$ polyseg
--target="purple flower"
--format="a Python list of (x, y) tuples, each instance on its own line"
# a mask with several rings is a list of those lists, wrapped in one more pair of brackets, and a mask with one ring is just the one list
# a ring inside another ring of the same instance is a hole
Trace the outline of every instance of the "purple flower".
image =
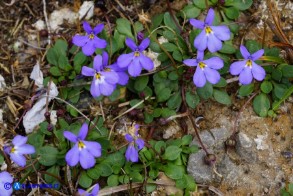
[(7, 186), (7, 183), (11, 183), (9, 184), (10, 186), (13, 182), (13, 178), (8, 172), (4, 171), (0, 173), (0, 190), (1, 196), (8, 196), (12, 195), (13, 189), (11, 185), (10, 188)]
[(107, 68), (105, 69), (112, 70), (117, 73), (119, 78), (117, 84), (124, 86), (125, 85), (128, 83), (129, 77), (127, 73), (126, 72), (127, 68), (121, 68), (116, 64), (118, 63), (115, 63), (113, 64), (105, 67)]
[(153, 61), (142, 53), (149, 45), (150, 43), (150, 39), (148, 38), (144, 39), (138, 47), (133, 40), (129, 38), (126, 38), (125, 44), (134, 52), (132, 52), (128, 54), (124, 54), (120, 55), (117, 61), (118, 66), (122, 68), (128, 67), (128, 73), (132, 76), (134, 77), (139, 76), (143, 68), (149, 71), (154, 69), (154, 65)]
[(92, 190), (91, 193), (89, 193), (86, 191), (82, 189), (78, 189), (78, 195), (83, 196), (97, 196), (99, 192), (100, 186), (99, 188), (99, 184), (96, 184)]
[(213, 9), (209, 9), (205, 22), (203, 22), (199, 20), (194, 19), (190, 19), (190, 23), (196, 28), (202, 29), (201, 33), (195, 38), (194, 43), (194, 47), (201, 51), (204, 51), (207, 47), (210, 52), (215, 52), (221, 49), (222, 47), (222, 41), (225, 41), (230, 39), (230, 31), (228, 27), (223, 25), (221, 26), (212, 26), (215, 14)]
[(67, 153), (65, 158), (68, 165), (70, 166), (74, 166), (78, 164), (79, 161), (83, 169), (88, 169), (94, 166), (96, 162), (95, 158), (101, 156), (101, 145), (97, 142), (89, 141), (85, 141), (86, 136), (88, 131), (88, 124), (84, 123), (81, 128), (78, 135), (77, 136), (72, 133), (68, 131), (64, 131), (63, 136), (75, 144)]
[(138, 133), (139, 125), (135, 124), (130, 130), (130, 134), (126, 134), (125, 137), (125, 139), (129, 142), (130, 142), (126, 151), (125, 156), (127, 161), (136, 162), (138, 162), (138, 151), (142, 149), (144, 146), (144, 141), (140, 138), (138, 138)]
[(11, 160), (15, 162), (18, 165), (22, 167), (24, 167), (26, 164), (26, 159), (24, 155), (27, 154), (33, 154), (35, 153), (35, 149), (34, 146), (27, 144), (26, 144), (28, 137), (20, 136), (22, 135), (16, 135), (12, 141), (13, 147), (9, 146), (5, 147), (4, 150), (6, 153), (10, 155)]
[(96, 35), (102, 31), (104, 27), (104, 25), (102, 24), (97, 25), (93, 30), (90, 25), (86, 22), (84, 20), (83, 24), (83, 27), (87, 34), (88, 35), (82, 36), (84, 35), (75, 35), (73, 38), (72, 42), (76, 45), (83, 48), (82, 49), (83, 53), (87, 56), (89, 56), (93, 54), (97, 48), (105, 48), (107, 44), (107, 42), (103, 39), (98, 38)]
[(224, 63), (222, 59), (218, 57), (213, 57), (209, 59), (205, 60), (203, 60), (204, 52), (198, 50), (197, 55), (197, 59), (187, 59), (183, 61), (183, 63), (189, 66), (197, 66), (193, 79), (194, 84), (198, 87), (202, 87), (206, 84), (206, 80), (208, 80), (211, 84), (215, 84), (219, 82), (220, 80), (220, 75), (218, 71), (215, 70), (221, 69), (224, 65)]
[(82, 68), (82, 75), (87, 76), (93, 76), (93, 80), (91, 84), (90, 91), (93, 97), (97, 97), (101, 95), (107, 96), (111, 95), (113, 91), (114, 91), (119, 80), (119, 76), (118, 75), (114, 70), (106, 68), (108, 64), (108, 54), (105, 52), (103, 52), (103, 56), (99, 55), (98, 55), (94, 58), (93, 67), (95, 68), (92, 68), (84, 66)]
[(239, 80), (241, 84), (246, 85), (251, 83), (253, 78), (254, 78), (259, 81), (262, 81), (265, 77), (266, 73), (264, 69), (260, 66), (254, 62), (254, 61), (258, 59), (264, 54), (264, 50), (263, 49), (259, 50), (251, 55), (248, 51), (245, 46), (241, 45), (240, 47), (240, 51), (245, 60), (232, 63), (230, 67), (230, 73), (233, 75), (239, 75)]

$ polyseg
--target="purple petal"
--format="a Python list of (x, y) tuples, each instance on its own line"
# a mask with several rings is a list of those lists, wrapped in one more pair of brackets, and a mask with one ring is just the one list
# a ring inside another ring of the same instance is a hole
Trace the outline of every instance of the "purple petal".
[(65, 159), (67, 163), (69, 166), (73, 166), (77, 165), (77, 164), (79, 161), (79, 153), (78, 144), (76, 143), (73, 148), (70, 149), (67, 153), (65, 157)]
[(78, 192), (79, 196), (87, 196), (90, 194), (88, 192), (82, 189), (78, 189)]
[(72, 39), (72, 43), (80, 47), (84, 46), (89, 40), (88, 36), (79, 35), (75, 35)]
[(102, 66), (103, 61), (102, 60), (102, 56), (100, 55), (98, 55), (94, 57), (94, 61), (93, 66), (96, 71), (99, 71), (103, 69), (103, 64)]
[(99, 38), (95, 36), (93, 40), (94, 44), (95, 49), (96, 48), (100, 48), (101, 49), (106, 48), (107, 44), (106, 40), (102, 39)]
[(144, 141), (140, 138), (136, 140), (135, 143), (137, 144), (138, 148), (138, 150), (141, 150), (144, 146)]
[(77, 136), (73, 134), (73, 133), (68, 131), (64, 131), (63, 135), (64, 135), (65, 138), (74, 143), (78, 142), (77, 141)]
[(123, 86), (127, 84), (129, 79), (129, 76), (124, 72), (117, 72), (117, 73), (119, 77), (118, 83), (119, 85), (123, 85)]
[(224, 63), (222, 59), (218, 57), (213, 57), (209, 59), (203, 61), (209, 68), (216, 69), (221, 69), (224, 65)]
[(84, 140), (86, 138), (88, 131), (88, 124), (87, 123), (83, 123), (83, 124), (80, 129), (79, 133), (77, 137), (81, 140)]
[(213, 22), (215, 14), (214, 15), (214, 10), (211, 8), (210, 8), (206, 17), (205, 22), (207, 25), (211, 26)]
[(198, 50), (197, 53), (197, 57), (196, 58), (198, 62), (203, 60), (204, 56), (204, 51), (202, 51)]
[(84, 169), (88, 169), (94, 166), (96, 162), (95, 157), (86, 149), (84, 149), (80, 151), (80, 158), (79, 156), (81, 167)]
[(83, 23), (83, 27), (87, 34), (91, 34), (92, 33), (92, 29), (89, 23), (85, 21)]
[(131, 76), (135, 77), (139, 76), (142, 70), (142, 68), (139, 62), (139, 58), (134, 58), (134, 59), (131, 64), (130, 64), (128, 68), (128, 72)]
[(152, 60), (148, 57), (143, 55), (138, 56), (140, 57), (136, 57), (139, 58), (140, 63), (141, 67), (142, 67), (146, 70), (150, 71), (154, 69), (154, 64)]
[(213, 69), (210, 69), (209, 67), (205, 67), (207, 68), (204, 68), (204, 72), (207, 80), (212, 84), (217, 84), (220, 80), (220, 76), (219, 72)]
[(22, 136), (20, 135), (16, 135), (12, 141), (13, 145), (16, 146), (20, 146), (26, 143), (28, 138), (29, 137)]
[(100, 24), (96, 26), (95, 27), (93, 31), (94, 34), (96, 35), (102, 31), (104, 27), (104, 24)]
[(109, 56), (107, 52), (103, 51), (102, 56), (102, 63), (103, 67), (107, 66), (108, 64)]
[(262, 49), (260, 50), (259, 50), (251, 55), (251, 60), (255, 61), (256, 60), (260, 58), (264, 53), (264, 50)]
[(230, 71), (231, 75), (239, 75), (244, 68), (246, 64), (246, 60), (242, 61), (239, 61), (232, 63), (230, 67)]
[(89, 40), (82, 48), (83, 53), (87, 56), (91, 56), (95, 51), (96, 49), (94, 45), (94, 42), (91, 40)]
[(195, 38), (194, 43), (194, 47), (201, 51), (203, 51), (207, 48), (207, 44), (208, 36), (207, 38), (206, 34), (204, 30)]
[(3, 150), (6, 154), (10, 154), (12, 147), (10, 146), (4, 146)]
[(251, 83), (252, 81), (252, 77), (251, 68), (247, 67), (245, 67), (242, 71), (239, 76), (239, 80), (241, 84), (246, 85)]
[(27, 144), (26, 144), (19, 146), (19, 148), (17, 149), (17, 153), (22, 154), (33, 154), (35, 153), (35, 149), (34, 146)]
[(132, 142), (134, 140), (132, 136), (130, 134), (126, 134), (125, 137), (125, 138), (128, 142)]
[(26, 164), (26, 158), (21, 154), (11, 153), (10, 156), (11, 160), (12, 160), (18, 165), (22, 167), (24, 167)]
[(145, 38), (138, 47), (139, 51), (143, 51), (144, 50), (148, 47), (150, 43), (150, 39), (149, 38)]
[(136, 162), (138, 162), (138, 153), (136, 149), (135, 149), (133, 145), (129, 145), (126, 151), (125, 156), (127, 161)]
[(117, 61), (117, 65), (122, 68), (126, 67), (130, 66), (129, 65), (132, 61), (134, 56), (134, 52), (127, 54), (123, 54), (118, 57)]
[(196, 86), (199, 87), (203, 87), (206, 83), (206, 79), (205, 75), (203, 71), (200, 67), (197, 67), (196, 71), (193, 77), (193, 81)]
[(208, 39), (208, 43), (207, 43), (209, 51), (211, 52), (215, 52), (221, 49), (222, 47), (222, 43), (220, 39), (218, 39), (215, 35), (211, 33), (210, 35), (209, 33)]
[(105, 76), (105, 81), (110, 84), (116, 84), (118, 82), (119, 78), (118, 74), (116, 72), (112, 71), (108, 72), (102, 72), (102, 75)]
[(198, 65), (198, 61), (195, 59), (187, 59), (183, 61), (183, 63), (189, 66), (197, 66)]
[(86, 149), (87, 151), (88, 149), (89, 153), (90, 153), (95, 157), (100, 157), (101, 155), (101, 145), (97, 142), (87, 141), (83, 141), (84, 145), (85, 143)]
[(88, 76), (94, 76), (96, 71), (92, 68), (85, 66), (83, 66), (82, 69), (81, 73), (83, 74), (81, 75)]
[(116, 85), (110, 84), (106, 82), (102, 83), (100, 85), (100, 90), (102, 95), (106, 96), (110, 96), (112, 94), (116, 87)]
[(226, 26), (211, 26), (211, 28), (213, 31), (215, 36), (219, 39), (223, 41), (229, 40), (230, 38), (230, 33), (231, 35), (229, 28)]
[(7, 183), (12, 183), (13, 182), (13, 178), (8, 172), (4, 171), (0, 173), (0, 185), (2, 185), (2, 183), (9, 182)]
[(130, 38), (126, 38), (125, 42), (128, 47), (131, 48), (132, 51), (135, 51), (137, 48), (136, 43)]
[(204, 22), (203, 22), (199, 20), (193, 19), (188, 20), (190, 21), (190, 24), (196, 28), (200, 29), (204, 29)]
[(252, 63), (252, 72), (253, 76), (256, 80), (261, 81), (265, 78), (266, 73), (264, 69), (260, 66), (257, 64), (253, 62)]
[(101, 94), (99, 84), (96, 80), (95, 78), (94, 78), (91, 84), (90, 91), (93, 97), (95, 98), (100, 96)]
[(250, 54), (244, 45), (241, 45), (240, 47), (240, 51), (242, 55), (244, 58), (244, 59), (248, 59), (250, 56)]
[(96, 183), (96, 185), (93, 189), (91, 193), (93, 196), (97, 196), (100, 188), (98, 183), (97, 185)]

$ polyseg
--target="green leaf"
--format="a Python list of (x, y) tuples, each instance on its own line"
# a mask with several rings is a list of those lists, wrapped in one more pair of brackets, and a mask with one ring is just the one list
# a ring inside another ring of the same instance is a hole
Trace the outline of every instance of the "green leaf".
[(100, 178), (101, 172), (97, 166), (96, 166), (93, 168), (89, 169), (86, 171), (88, 176), (91, 178), (96, 180)]
[(113, 172), (112, 168), (111, 167), (108, 163), (102, 163), (98, 165), (98, 168), (101, 172), (101, 176), (102, 176), (106, 177), (111, 175)]
[[(44, 140), (44, 135), (38, 132), (34, 132), (36, 133), (32, 133), (28, 135), (28, 143), (32, 145), (37, 149), (38, 149), (43, 146)], [(64, 136), (63, 137), (64, 139)]]
[(185, 179), (186, 183), (186, 189), (190, 191), (195, 191), (196, 187), (196, 184), (194, 178), (192, 176), (185, 174), (184, 174), (183, 178)]
[[(49, 170), (48, 168), (46, 172), (48, 172), (48, 173), (56, 176), (60, 176), (59, 172), (60, 170), (59, 166), (53, 166), (49, 168)], [(45, 174), (45, 179), (46, 183), (52, 183), (57, 180), (57, 179), (49, 175)]]
[(119, 184), (119, 176), (117, 175), (112, 175), (108, 177), (107, 181), (107, 185), (111, 187), (116, 186)]
[(274, 80), (279, 82), (280, 80), (281, 82), (282, 76), (283, 75), (281, 70), (277, 69), (273, 69), (272, 72), (272, 77)]
[(167, 106), (171, 109), (175, 109), (179, 107), (181, 105), (182, 101), (181, 95), (180, 92), (175, 93), (172, 97), (171, 95), (171, 97), (167, 102)]
[(224, 12), (228, 18), (233, 20), (238, 18), (240, 13), (239, 14), (239, 10), (234, 7), (227, 7), (229, 8), (224, 8)]
[(251, 0), (226, 0), (225, 2), (225, 6), (233, 6), (239, 10), (245, 10), (247, 9), (252, 5), (253, 1)]
[(206, 0), (193, 0), (193, 4), (197, 6), (199, 8), (203, 10), (204, 9), (206, 9)]
[(177, 146), (168, 146), (165, 151), (165, 154), (162, 156), (166, 159), (171, 161), (175, 160), (180, 156), (182, 149)]
[(116, 88), (113, 92), (108, 98), (111, 100), (109, 101), (115, 101), (119, 98), (120, 94), (120, 88)]
[(184, 137), (183, 135), (182, 141), (182, 145), (189, 145), (190, 144), (192, 140), (192, 136), (190, 135), (185, 135)]
[(80, 95), (80, 89), (78, 88), (75, 88), (71, 89), (68, 93), (68, 99), (69, 99), (71, 103), (75, 104), (79, 101)]
[(160, 116), (161, 116), (161, 110), (162, 112), (161, 108), (155, 108), (153, 111), (152, 116), (156, 118)]
[(152, 122), (153, 122), (153, 118), (154, 118), (150, 113), (146, 112), (144, 112), (144, 122), (148, 124)]
[[(176, 32), (178, 33), (180, 32), (176, 24), (173, 20), (173, 19), (170, 14), (169, 12), (165, 12), (164, 17), (164, 24), (172, 29)], [(178, 24), (179, 24), (178, 20), (175, 16), (175, 20), (177, 20)]]
[(78, 182), (80, 186), (82, 186), (84, 188), (88, 188), (90, 187), (92, 183), (92, 179), (89, 177), (85, 171), (83, 171), (79, 179), (79, 182)]
[(84, 55), (82, 51), (78, 52), (74, 57), (73, 62), (75, 71), (78, 73), (81, 71), (81, 66), (82, 66), (86, 63), (87, 59), (87, 56)]
[(4, 162), (4, 158), (0, 153), (0, 164), (3, 164)]
[(254, 98), (253, 103), (253, 107), (255, 112), (261, 117), (266, 117), (270, 107), (270, 103), (269, 99), (266, 94), (262, 93), (258, 95)]
[(240, 96), (242, 97), (250, 95), (253, 91), (254, 89), (254, 84), (252, 83), (253, 84), (246, 85), (242, 85), (239, 90), (239, 94), (238, 92), (239, 96)]
[(224, 42), (224, 43), (220, 51), (222, 53), (229, 54), (233, 54), (237, 51), (236, 50), (234, 47), (231, 42)]
[(287, 87), (283, 84), (279, 84), (274, 82), (273, 84), (274, 86), (273, 92), (276, 97), (280, 99), (282, 98), (285, 93), (287, 89)]
[(165, 48), (166, 51), (171, 52), (178, 50), (178, 48), (175, 44), (167, 42), (166, 42), (162, 44), (161, 44), (163, 48)]
[(170, 98), (171, 94), (171, 90), (168, 88), (164, 88), (162, 91), (158, 92), (157, 99), (158, 102), (162, 102), (168, 100)]
[(142, 76), (137, 78), (136, 79), (134, 85), (135, 90), (139, 92), (143, 91), (147, 85), (149, 80), (149, 76)]
[(182, 178), (185, 172), (185, 169), (183, 165), (177, 166), (179, 165), (175, 165), (171, 163), (168, 163), (164, 168), (165, 174), (170, 178), (176, 180)]
[(47, 52), (46, 56), (47, 62), (48, 60), (49, 64), (57, 66), (58, 64), (58, 55), (57, 51), (53, 48), (50, 48)]
[(221, 77), (219, 82), (218, 83), (213, 85), (215, 87), (225, 87), (227, 84), (226, 80), (222, 77)]
[[(136, 105), (137, 104), (143, 100), (135, 99), (134, 99), (130, 101), (130, 106), (132, 107)], [(140, 109), (144, 108), (144, 104), (143, 103), (141, 104), (140, 105), (136, 107), (136, 109)]]
[(41, 147), (39, 153), (40, 156), (39, 161), (42, 165), (46, 166), (50, 166), (54, 165), (57, 161), (58, 150), (54, 147), (50, 146), (43, 146), (45, 147)]
[(131, 24), (127, 19), (123, 18), (119, 18), (119, 20), (118, 18), (116, 22), (117, 26), (118, 27), (116, 27), (119, 32), (120, 33), (128, 37), (133, 38), (135, 37), (132, 34), (131, 28)]
[(273, 88), (273, 87), (272, 83), (269, 81), (265, 81), (263, 82), (262, 82), (260, 87), (262, 91), (263, 92), (267, 94), (271, 92)]
[(204, 87), (200, 88), (197, 88), (197, 92), (200, 97), (204, 99), (208, 99), (208, 98), (212, 97), (213, 93), (213, 86), (208, 82), (207, 82)]
[(182, 62), (183, 59), (181, 58), (183, 58), (181, 52), (179, 50), (175, 50), (172, 54), (172, 55), (174, 59), (175, 60), (179, 62)]
[(261, 49), (261, 47), (260, 43), (256, 42), (258, 41), (253, 40), (250, 40), (246, 41), (245, 45), (249, 52), (252, 54), (257, 51)]
[(58, 65), (60, 69), (67, 71), (71, 70), (72, 68), (72, 67), (69, 63), (68, 59), (65, 55), (61, 54), (59, 57), (58, 61)]
[(192, 5), (188, 5), (184, 7), (182, 11), (185, 13), (183, 14), (181, 14), (184, 19), (186, 17), (187, 19), (196, 18), (198, 15), (199, 17), (200, 12), (200, 8), (199, 10), (196, 6)]
[(137, 33), (143, 30), (144, 28), (141, 22), (137, 21), (134, 23), (134, 29), (136, 33)]
[(160, 153), (165, 150), (166, 146), (166, 143), (163, 141), (158, 141), (157, 143), (156, 141), (155, 147), (154, 147), (157, 152)]
[(158, 14), (153, 17), (152, 18), (151, 28), (152, 30), (156, 28), (162, 23), (164, 16), (163, 14)]
[(54, 76), (61, 76), (61, 73), (58, 67), (56, 66), (54, 66), (50, 68), (50, 73)]
[(229, 105), (232, 103), (231, 100), (230, 96), (226, 93), (228, 92), (222, 91), (221, 91), (214, 89), (213, 94), (214, 97), (216, 101), (222, 104)]
[(174, 80), (172, 81), (177, 80), (178, 80), (178, 76), (179, 77), (176, 71), (173, 71), (168, 74), (168, 79), (170, 80)]
[(186, 93), (186, 102), (188, 106), (194, 109), (195, 109), (198, 104), (200, 101), (200, 99), (198, 95), (196, 94), (194, 94), (189, 91)]
[(293, 65), (284, 65), (281, 70), (284, 77), (288, 77), (289, 78), (293, 77)]
[(66, 41), (62, 39), (58, 39), (55, 44), (54, 47), (55, 50), (58, 55), (62, 55), (66, 56), (67, 55), (68, 45)]
[(175, 111), (168, 108), (162, 108), (161, 111), (161, 115), (164, 119), (165, 118), (172, 116), (177, 114), (176, 113)]

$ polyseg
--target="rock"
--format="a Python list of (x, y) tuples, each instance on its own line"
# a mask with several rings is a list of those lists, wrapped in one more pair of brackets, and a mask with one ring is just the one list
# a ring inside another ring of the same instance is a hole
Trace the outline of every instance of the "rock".
[(247, 162), (256, 162), (257, 160), (257, 154), (254, 150), (253, 152), (253, 144), (251, 139), (245, 134), (241, 132), (238, 135), (237, 133), (236, 142), (236, 151), (240, 157), (246, 161)]
[(237, 185), (236, 183), (238, 180), (243, 174), (244, 173), (242, 169), (239, 168), (235, 163), (230, 160), (229, 156), (225, 155), (224, 155), (222, 160), (217, 166), (218, 171), (223, 177), (224, 181), (231, 185), (231, 186), (235, 186)]
[(203, 150), (201, 150), (195, 154), (190, 155), (187, 168), (188, 173), (193, 176), (196, 181), (196, 182), (205, 184), (210, 183), (212, 182), (213, 178), (213, 172), (210, 166), (209, 166), (204, 163), (204, 159), (205, 153)]

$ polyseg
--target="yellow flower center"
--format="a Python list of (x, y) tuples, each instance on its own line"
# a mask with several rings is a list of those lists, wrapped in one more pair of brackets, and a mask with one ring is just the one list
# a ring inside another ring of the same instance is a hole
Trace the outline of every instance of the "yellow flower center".
[(140, 56), (140, 52), (136, 51), (134, 54), (135, 58), (136, 57)]
[(202, 62), (199, 62), (199, 66), (202, 70), (203, 69), (206, 67), (206, 64)]
[(208, 26), (206, 26), (205, 29), (206, 34), (208, 35), (213, 32), (211, 28)]
[(16, 149), (14, 147), (11, 149), (11, 153), (15, 153)]
[(85, 144), (83, 142), (79, 141), (78, 142), (78, 148), (81, 149), (85, 148)]
[(96, 79), (99, 80), (101, 79), (101, 74), (100, 73), (96, 73), (95, 76)]
[(92, 32), (89, 36), (89, 39), (94, 39), (94, 35), (95, 36)]
[(250, 60), (249, 60), (246, 62), (246, 66), (250, 67), (251, 69), (252, 65), (252, 61)]

